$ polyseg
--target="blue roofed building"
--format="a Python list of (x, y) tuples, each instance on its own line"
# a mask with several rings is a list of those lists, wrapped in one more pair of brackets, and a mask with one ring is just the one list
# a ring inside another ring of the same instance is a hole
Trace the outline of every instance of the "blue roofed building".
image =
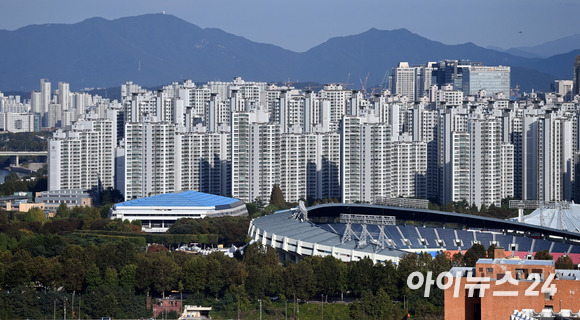
[(147, 232), (164, 232), (179, 219), (184, 218), (197, 218), (231, 216), (243, 216), (248, 214), (245, 204), (240, 199), (231, 198), (210, 194), (194, 191), (184, 191), (177, 193), (170, 193), (132, 200), (117, 204), (112, 207), (109, 216), (112, 219), (119, 219), (132, 221), (137, 220), (142, 220), (143, 230)]

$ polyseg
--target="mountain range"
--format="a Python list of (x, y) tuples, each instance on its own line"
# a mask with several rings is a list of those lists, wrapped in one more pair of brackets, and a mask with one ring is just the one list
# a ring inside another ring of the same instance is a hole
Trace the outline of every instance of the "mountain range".
[(213, 28), (202, 28), (171, 15), (150, 14), (113, 20), (93, 18), (74, 24), (55, 24), (31, 25), (12, 31), (0, 30), (0, 41), (5, 49), (0, 51), (0, 91), (25, 91), (38, 90), (40, 78), (47, 78), (53, 82), (63, 81), (71, 84), (71, 89), (116, 87), (128, 80), (143, 86), (157, 86), (175, 81), (190, 79), (197, 82), (217, 80), (228, 81), (238, 75), (246, 80), (271, 82), (292, 81), (325, 83), (351, 81), (356, 88), (368, 76), (368, 86), (381, 85), (386, 74), (401, 61), (417, 64), (448, 59), (467, 59), (481, 62), (485, 65), (508, 65), (512, 67), (512, 86), (519, 84), (522, 90), (548, 90), (554, 79), (572, 79), (574, 57), (580, 53), (579, 49), (545, 58), (537, 54), (518, 55), (480, 47), (472, 43), (449, 45), (427, 39), (404, 29), (387, 31), (372, 29), (357, 35), (333, 38), (305, 52), (295, 52), (270, 44), (259, 43)]

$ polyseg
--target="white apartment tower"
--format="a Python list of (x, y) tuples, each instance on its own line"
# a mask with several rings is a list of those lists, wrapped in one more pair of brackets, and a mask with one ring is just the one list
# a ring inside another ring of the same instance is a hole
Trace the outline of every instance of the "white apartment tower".
[(125, 190), (124, 194), (126, 200), (136, 199), (175, 191), (175, 167), (180, 165), (179, 161), (176, 162), (175, 150), (175, 125), (168, 122), (156, 122), (155, 119), (144, 119), (144, 122), (135, 122), (127, 123), (125, 127)]
[[(470, 204), (474, 204), (479, 208), (483, 204), (487, 206), (493, 204), (497, 206), (501, 206), (501, 200), (508, 196), (513, 197), (513, 153), (508, 155), (508, 151), (513, 150), (512, 146), (502, 142), (502, 124), (501, 119), (491, 116), (481, 116), (469, 119), (470, 147), (471, 151), (470, 168), (471, 179), (470, 184), (471, 195), (468, 200)], [(510, 171), (512, 174), (508, 176), (501, 175), (509, 173)]]
[(352, 91), (344, 89), (342, 85), (330, 84), (323, 87), (319, 94), (320, 99), (327, 100), (331, 103), (329, 105), (330, 109), (329, 113), (331, 125), (331, 129), (336, 130), (338, 127), (338, 125), (342, 118), (346, 113), (347, 106), (352, 95)]
[(408, 62), (399, 62), (398, 66), (392, 70), (392, 93), (408, 97), (412, 101), (416, 100), (416, 87), (415, 83), (416, 79), (416, 72), (417, 72), (415, 67), (410, 67)]
[(231, 196), (247, 202), (253, 201), (259, 198), (264, 200), (269, 199), (273, 185), (280, 183), (280, 124), (268, 122), (268, 114), (259, 108), (249, 112), (232, 112), (231, 129), (232, 188)]
[(285, 200), (289, 202), (295, 202), (301, 199), (307, 199), (308, 183), (308, 175), (311, 174), (308, 169), (311, 162), (309, 146), (310, 142), (310, 135), (294, 134), (282, 134), (280, 137), (280, 187), (285, 197)]
[(176, 159), (175, 174), (175, 191), (191, 190), (219, 195), (228, 196), (231, 192), (231, 167), (230, 136), (229, 132), (222, 133), (212, 132), (180, 132), (176, 135), (175, 142), (175, 155)]
[(361, 118), (353, 116), (344, 116), (341, 125), (342, 132), (341, 141), (341, 178), (340, 182), (341, 188), (341, 198), (343, 203), (352, 203), (357, 201), (361, 201), (362, 197), (361, 190), (362, 167), (361, 158), (361, 129), (362, 123)]
[(392, 143), (392, 150), (390, 159), (391, 175), (391, 197), (398, 197), (427, 198), (427, 144), (422, 141), (414, 141), (408, 136), (404, 136), (398, 141)]
[(104, 189), (115, 186), (114, 181), (115, 156), (114, 151), (116, 140), (116, 131), (113, 127), (113, 122), (107, 119), (77, 121), (70, 131), (64, 132), (59, 130), (55, 132), (53, 138), (49, 140), (49, 146), (48, 164), (49, 168), (48, 185), (48, 190), (75, 189)]
[(368, 113), (364, 118), (355, 116), (344, 116), (341, 125), (341, 178), (340, 182), (342, 193), (341, 199), (345, 204), (359, 201), (370, 202), (389, 197), (391, 193), (390, 153), (391, 127), (387, 124), (378, 122), (378, 118)]

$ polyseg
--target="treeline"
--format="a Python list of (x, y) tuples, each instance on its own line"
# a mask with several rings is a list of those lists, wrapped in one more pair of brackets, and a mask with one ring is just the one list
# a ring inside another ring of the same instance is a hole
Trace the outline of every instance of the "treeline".
[(47, 179), (43, 172), (43, 168), (38, 172), (33, 172), (31, 175), (20, 178), (17, 173), (13, 172), (6, 176), (4, 180), (0, 185), (0, 195), (9, 196), (13, 195), (16, 192), (32, 192), (34, 196), (35, 192), (39, 192), (47, 190)]
[[(374, 264), (368, 258), (348, 264), (332, 257), (309, 257), (297, 263), (280, 264), (275, 250), (254, 243), (246, 248), (243, 255), (238, 251), (232, 259), (218, 252), (205, 257), (166, 249), (177, 245), (202, 239), (204, 234), (143, 234), (138, 224), (103, 219), (98, 208), (68, 208), (61, 206), (56, 218), (44, 221), (40, 215), (0, 212), (0, 318), (51, 318), (55, 308), (62, 310), (66, 302), (70, 319), (74, 310), (84, 318), (95, 318), (106, 316), (121, 318), (150, 317), (152, 312), (145, 307), (146, 296), (160, 297), (176, 290), (185, 295), (185, 303), (213, 306), (218, 315), (231, 318), (239, 314), (253, 315), (258, 299), (262, 299), (264, 310), (272, 310), (272, 299), (306, 301), (323, 297), (325, 301), (350, 301), (349, 308), (353, 318), (400, 319), (405, 313), (402, 302), (406, 296), (411, 312), (417, 317), (437, 317), (442, 315), (443, 295), (435, 290), (430, 299), (424, 299), (421, 291), (410, 291), (406, 285), (406, 278), (413, 270), (442, 272), (450, 268), (451, 260), (443, 254), (432, 257), (428, 254), (406, 254), (397, 266), (391, 263)], [(215, 232), (216, 239), (238, 239), (241, 231), (228, 235), (228, 228), (247, 223), (243, 218), (228, 218), (179, 222), (177, 229), (191, 228), (191, 232)], [(72, 310), (73, 294), (76, 302)], [(152, 241), (161, 244), (151, 246)]]
[(152, 253), (136, 250), (131, 242), (123, 241), (99, 246), (91, 244), (84, 248), (77, 245), (66, 245), (60, 254), (53, 257), (34, 256), (23, 250), (0, 253), (0, 318), (46, 318), (51, 316), (53, 303), (63, 306), (66, 297), (70, 303), (72, 294), (82, 297), (82, 303), (78, 308), (84, 318), (97, 318), (104, 315), (120, 318), (149, 317), (151, 312), (145, 308), (145, 297), (149, 295), (160, 297), (174, 290), (187, 295), (186, 301), (196, 304), (211, 305), (218, 311), (232, 315), (255, 310), (254, 303), (261, 298), (267, 310), (271, 298), (307, 301), (321, 296), (326, 301), (340, 300), (344, 298), (357, 299), (349, 308), (353, 318), (399, 319), (406, 313), (400, 301), (406, 296), (412, 314), (419, 318), (438, 317), (442, 315), (443, 293), (435, 289), (429, 299), (423, 299), (423, 290), (413, 291), (406, 286), (406, 279), (411, 272), (432, 270), (436, 272), (449, 270), (449, 261), (443, 254), (433, 258), (427, 254), (406, 254), (397, 267), (393, 263), (375, 264), (369, 259), (346, 264), (332, 257), (309, 257), (297, 263), (279, 264), (275, 250), (256, 244), (247, 247), (245, 254), (240, 259), (230, 258), (218, 252), (205, 256), (192, 255), (176, 252), (160, 252)]
[(249, 239), (247, 235), (250, 221), (250, 217), (219, 217), (213, 218), (207, 217), (203, 219), (193, 219), (189, 218), (183, 219), (179, 219), (175, 224), (171, 226), (167, 232), (176, 235), (182, 234), (213, 235), (212, 238), (205, 241), (192, 241), (213, 245), (222, 244), (228, 246), (232, 244), (239, 246), (248, 243)]
[(508, 197), (508, 198), (503, 198), (499, 207), (493, 204), (487, 206), (483, 204), (479, 208), (474, 204), (471, 205), (465, 200), (451, 202), (444, 205), (439, 205), (429, 201), (429, 209), (448, 212), (453, 212), (469, 214), (502, 219), (512, 218), (517, 214), (517, 209), (509, 209), (509, 200), (515, 200), (515, 198)]
[(28, 132), (16, 133), (4, 132), (0, 134), (0, 150), (5, 151), (44, 151), (48, 150), (48, 138), (52, 137), (52, 133), (48, 132)]

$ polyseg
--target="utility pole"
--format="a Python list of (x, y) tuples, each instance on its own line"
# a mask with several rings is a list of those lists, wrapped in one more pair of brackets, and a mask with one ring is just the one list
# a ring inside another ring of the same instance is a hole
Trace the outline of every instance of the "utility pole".
[(259, 319), (262, 320), (262, 301), (263, 300), (259, 299), (259, 306), (260, 308)]
[(321, 294), (321, 316), (322, 320), (324, 319), (324, 294)]

